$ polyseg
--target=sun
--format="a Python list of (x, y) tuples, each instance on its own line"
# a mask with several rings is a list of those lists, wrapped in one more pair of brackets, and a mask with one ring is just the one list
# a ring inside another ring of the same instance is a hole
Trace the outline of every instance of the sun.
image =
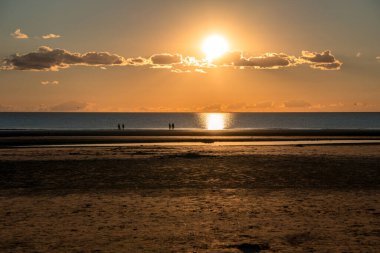
[(229, 46), (227, 40), (223, 37), (219, 35), (211, 35), (205, 39), (202, 45), (202, 50), (205, 54), (206, 55), (206, 59), (210, 62), (226, 53), (229, 49)]

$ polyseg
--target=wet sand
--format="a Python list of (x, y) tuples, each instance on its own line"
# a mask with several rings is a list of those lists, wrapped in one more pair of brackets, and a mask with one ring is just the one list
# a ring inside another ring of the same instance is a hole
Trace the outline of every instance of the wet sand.
[(214, 130), (212, 131), (199, 129), (189, 130), (162, 130), (146, 129), (144, 130), (125, 130), (121, 131), (115, 130), (0, 130), (0, 147), (40, 145), (56, 145), (79, 144), (101, 144), (124, 143), (168, 143), (172, 142), (179, 143), (186, 143), (239, 142), (266, 141), (296, 141), (300, 140), (304, 141), (325, 140), (380, 140), (380, 130), (362, 130), (358, 129), (354, 130), (333, 130), (323, 129), (319, 130), (301, 129), (255, 129), (223, 130)]
[(196, 146), (176, 145), (101, 147), (4, 147), (0, 149), (0, 252), (270, 252), (380, 252), (380, 145), (346, 145), (234, 146), (205, 144)]
[(178, 129), (174, 130), (156, 129), (144, 129), (108, 130), (46, 130), (42, 129), (28, 130), (18, 129), (20, 130), (4, 129), (0, 129), (0, 137), (21, 136), (293, 136), (291, 137), (298, 136), (376, 136), (380, 137), (380, 129), (231, 129), (217, 130), (195, 129)]

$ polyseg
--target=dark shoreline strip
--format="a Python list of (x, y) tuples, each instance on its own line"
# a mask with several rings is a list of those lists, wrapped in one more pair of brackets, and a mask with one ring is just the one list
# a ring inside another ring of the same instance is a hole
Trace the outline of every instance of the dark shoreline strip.
[(356, 141), (361, 140), (380, 140), (380, 130), (267, 130), (250, 130), (220, 130), (216, 131), (202, 130), (177, 130), (173, 131), (165, 130), (127, 130), (123, 131), (111, 130), (74, 130), (70, 131), (66, 130), (22, 130), (8, 131), (0, 130), (0, 147), (28, 146), (33, 145), (63, 145), (94, 144), (112, 144), (135, 143), (204, 143), (227, 142), (256, 142), (279, 141), (321, 141), (352, 140)]
[(119, 130), (0, 130), (0, 137), (10, 137), (33, 136), (380, 136), (380, 129), (237, 129), (215, 130), (196, 129), (186, 130), (141, 129), (136, 129), (134, 130), (128, 129), (123, 131)]

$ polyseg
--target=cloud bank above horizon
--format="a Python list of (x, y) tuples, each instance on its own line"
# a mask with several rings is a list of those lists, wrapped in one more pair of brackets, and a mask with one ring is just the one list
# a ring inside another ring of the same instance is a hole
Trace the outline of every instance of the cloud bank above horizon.
[(339, 108), (343, 108), (348, 106), (352, 106), (357, 109), (369, 109), (374, 107), (374, 105), (359, 101), (349, 104), (345, 104), (340, 102), (334, 103), (312, 103), (308, 101), (300, 99), (296, 99), (292, 100), (266, 101), (248, 103), (244, 102), (228, 103), (218, 103), (208, 104), (201, 106), (178, 107), (162, 106), (117, 107), (104, 107), (97, 104), (96, 103), (83, 100), (70, 100), (58, 103), (46, 104), (40, 104), (30, 108), (8, 105), (4, 104), (0, 104), (0, 111), (5, 112), (22, 112), (26, 111), (41, 112), (184, 112), (207, 113), (221, 113), (244, 112), (271, 112), (294, 111), (294, 112), (307, 110), (314, 111), (318, 111), (321, 109), (333, 110)]

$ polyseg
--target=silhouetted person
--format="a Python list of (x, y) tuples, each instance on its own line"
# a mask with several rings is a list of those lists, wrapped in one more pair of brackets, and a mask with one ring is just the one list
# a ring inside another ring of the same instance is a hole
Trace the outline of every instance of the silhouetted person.
[(122, 125), (122, 129), (124, 130), (125, 129), (125, 125), (123, 123)]
[(173, 122), (172, 124), (172, 127), (171, 127), (173, 131), (175, 128), (175, 126)]
[(118, 130), (121, 130), (120, 124), (118, 124)]

